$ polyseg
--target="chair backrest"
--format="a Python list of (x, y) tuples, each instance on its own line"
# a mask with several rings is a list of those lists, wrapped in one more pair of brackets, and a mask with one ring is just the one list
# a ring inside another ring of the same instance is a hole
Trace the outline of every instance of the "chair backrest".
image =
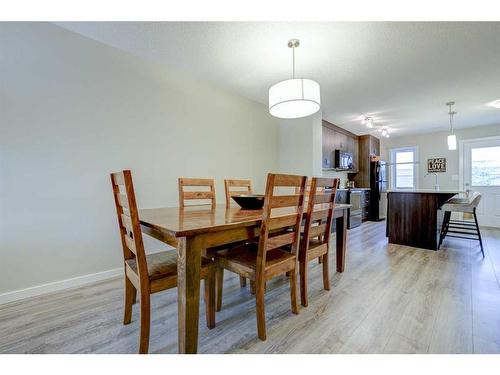
[(122, 170), (124, 171), (110, 174), (115, 203), (123, 251), (124, 260), (136, 259), (138, 273), (140, 282), (147, 282), (148, 278), (147, 264), (139, 218), (131, 172), (130, 170)]
[[(265, 271), (266, 257), (266, 253), (271, 250), (284, 246), (291, 245), (291, 250), (292, 254), (297, 254), (300, 236), (300, 232), (303, 210), (303, 204), (305, 188), (307, 177), (303, 176), (278, 174), (268, 174), (264, 201), (263, 216), (260, 232), (258, 253), (257, 260), (257, 275), (261, 274)], [(275, 189), (287, 190), (283, 188), (296, 188), (300, 188), (298, 194), (283, 194), (279, 195), (275, 193)], [(288, 231), (284, 230), (291, 227), (294, 230)], [(274, 215), (279, 210), (284, 211)]]
[[(181, 208), (186, 207), (186, 201), (201, 200), (206, 201), (203, 203), (199, 204), (210, 205), (215, 209), (216, 203), (215, 183), (213, 179), (185, 178), (178, 178), (179, 200), (179, 204)], [(185, 190), (186, 187), (191, 188), (195, 188), (190, 190)], [(210, 203), (205, 202), (210, 201)]]
[(480, 192), (474, 191), (472, 194), (471, 199), (471, 203), (469, 204), (473, 207), (471, 208), (476, 208), (480, 202), (482, 196)]
[[(319, 178), (313, 177), (311, 183), (311, 188), (308, 201), (305, 221), (304, 232), (302, 240), (300, 257), (306, 259), (309, 248), (310, 240), (314, 238), (318, 238), (318, 246), (323, 246), (328, 250), (330, 236), (333, 217), (333, 212), (335, 204), (335, 199), (339, 178)], [(332, 187), (331, 191), (325, 194), (325, 187)]]
[[(311, 179), (308, 179), (306, 183), (304, 201), (304, 206), (307, 207), (307, 203), (308, 201), (309, 195), (311, 188)], [(318, 192), (323, 192), (325, 189), (325, 187), (320, 187), (322, 188), (318, 188)], [(301, 188), (296, 188), (295, 190), (295, 194), (298, 194), (300, 189)]]
[(231, 202), (231, 196), (237, 196), (245, 194), (252, 194), (252, 184), (251, 180), (226, 179), (224, 180), (225, 186), (226, 206), (230, 208)]
[(440, 208), (444, 211), (456, 212), (469, 213), (473, 213), (479, 204), (482, 197), (481, 193), (476, 191), (469, 191), (465, 199), (462, 197), (452, 197)]

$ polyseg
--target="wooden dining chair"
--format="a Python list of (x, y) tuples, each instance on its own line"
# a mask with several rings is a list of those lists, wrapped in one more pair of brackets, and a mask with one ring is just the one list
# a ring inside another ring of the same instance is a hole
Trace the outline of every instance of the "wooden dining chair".
[[(309, 197), (309, 195), (311, 188), (311, 179), (308, 179), (306, 185), (304, 199), (304, 206), (307, 206), (307, 202)], [(320, 193), (324, 192), (325, 188), (326, 187), (321, 187), (320, 189), (319, 187), (317, 192)], [(296, 194), (298, 194), (299, 188), (296, 188), (295, 191)]]
[(231, 179), (225, 179), (224, 181), (225, 187), (226, 207), (231, 207), (231, 196), (238, 196), (246, 194), (253, 194), (252, 184), (251, 180)]
[[(200, 204), (210, 205), (215, 209), (216, 203), (215, 183), (213, 179), (187, 178), (178, 178), (179, 202), (181, 208), (186, 207), (186, 201), (199, 201), (201, 200), (205, 202)], [(193, 188), (195, 190), (188, 190)], [(207, 201), (211, 201), (208, 204)], [(184, 188), (188, 188), (187, 190)]]
[[(307, 208), (308, 202), (309, 197), (311, 188), (311, 179), (308, 178), (306, 185), (304, 200), (304, 207)], [(325, 191), (325, 187), (319, 187), (318, 186), (317, 193), (322, 193)], [(322, 257), (319, 257), (318, 260), (319, 263), (323, 262), (322, 261)], [(299, 188), (296, 188), (296, 194), (298, 190), (297, 189)], [(303, 233), (303, 228), (302, 231), (301, 233)]]
[[(291, 307), (293, 313), (298, 314), (297, 289), (298, 248), (299, 244), (306, 176), (301, 176), (277, 174), (268, 174), (266, 188), (262, 220), (260, 228), (259, 242), (248, 243), (228, 250), (215, 253), (214, 257), (217, 267), (229, 270), (255, 282), (256, 288), (256, 309), (258, 337), (262, 340), (266, 340), (266, 328), (264, 298), (266, 281), (279, 275), (289, 272), (290, 276), (290, 285)], [(299, 186), (299, 194), (279, 195), (275, 193), (275, 188), (294, 188)], [(287, 251), (284, 247), (291, 245), (291, 251)], [(286, 230), (293, 227), (291, 231)]]
[[(224, 182), (225, 188), (226, 206), (227, 208), (231, 207), (231, 196), (238, 196), (246, 194), (253, 194), (252, 184), (252, 180), (240, 179), (225, 179)], [(240, 287), (246, 287), (246, 278), (240, 275)], [(217, 311), (220, 311), (221, 305), (221, 297), (218, 297), (217, 302)], [(224, 275), (218, 274), (219, 279)], [(254, 286), (252, 282), (252, 290), (254, 290)], [(221, 289), (217, 288), (219, 290)]]
[[(313, 177), (311, 181), (311, 185), (305, 218), (305, 224), (300, 244), (299, 257), (301, 303), (305, 308), (308, 304), (308, 294), (307, 290), (308, 274), (308, 263), (314, 259), (321, 258), (323, 274), (323, 286), (325, 290), (330, 290), (329, 265), (328, 257), (329, 255), (331, 229), (335, 202), (335, 198), (338, 182), (338, 178), (319, 178)], [(325, 193), (325, 187), (332, 187), (331, 192)]]
[[(176, 250), (162, 251), (154, 254), (146, 255), (144, 247), (132, 179), (131, 170), (126, 170), (116, 173), (111, 173), (111, 180), (117, 214), (124, 259), (125, 281), (125, 302), (123, 324), (131, 323), (132, 307), (136, 300), (137, 291), (139, 292), (140, 306), (140, 326), (139, 353), (148, 353), (150, 329), (150, 294), (177, 287), (177, 254)], [(210, 259), (202, 258), (201, 271), (201, 278), (205, 280), (205, 297), (207, 326), (212, 329), (215, 325), (215, 265)]]

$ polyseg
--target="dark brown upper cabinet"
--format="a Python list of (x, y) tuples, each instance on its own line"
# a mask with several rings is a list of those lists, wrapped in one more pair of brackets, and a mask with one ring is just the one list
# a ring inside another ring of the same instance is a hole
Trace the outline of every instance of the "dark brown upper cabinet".
[(354, 168), (346, 171), (353, 173), (357, 173), (358, 155), (358, 136), (323, 119), (322, 136), (323, 134), (322, 153), (322, 168), (325, 169), (335, 170), (334, 165), (334, 150), (340, 150), (351, 153), (353, 156)]
[(380, 140), (372, 135), (363, 135), (359, 137), (359, 149), (358, 168), (358, 172), (354, 179), (357, 187), (370, 187), (370, 157), (380, 155)]

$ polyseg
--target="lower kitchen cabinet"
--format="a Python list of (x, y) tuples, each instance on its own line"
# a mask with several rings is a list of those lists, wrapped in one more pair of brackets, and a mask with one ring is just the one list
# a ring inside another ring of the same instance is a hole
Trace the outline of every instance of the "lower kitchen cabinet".
[(362, 193), (361, 203), (362, 217), (362, 221), (365, 221), (369, 219), (370, 196), (370, 191), (368, 190), (363, 190)]
[[(355, 188), (350, 190), (348, 189), (339, 189), (337, 190), (335, 202), (338, 203), (345, 203), (353, 205), (349, 212), (348, 225), (348, 229), (350, 229), (360, 225), (360, 223), (369, 219), (370, 195), (370, 190), (364, 190)], [(335, 229), (335, 221), (332, 224), (332, 233)]]

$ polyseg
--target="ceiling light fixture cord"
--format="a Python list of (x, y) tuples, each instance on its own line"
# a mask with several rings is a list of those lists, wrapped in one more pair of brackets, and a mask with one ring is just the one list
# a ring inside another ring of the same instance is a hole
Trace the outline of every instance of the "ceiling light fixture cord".
[(292, 78), (295, 79), (295, 47), (290, 48), (292, 49)]
[(455, 103), (449, 102), (448, 104), (449, 108), (450, 122), (450, 130), (452, 135), (454, 133), (453, 128), (453, 117), (456, 112), (452, 111), (452, 105)]
[(453, 123), (452, 118), (453, 120), (453, 115), (450, 111), (450, 129), (452, 134), (453, 132)]

